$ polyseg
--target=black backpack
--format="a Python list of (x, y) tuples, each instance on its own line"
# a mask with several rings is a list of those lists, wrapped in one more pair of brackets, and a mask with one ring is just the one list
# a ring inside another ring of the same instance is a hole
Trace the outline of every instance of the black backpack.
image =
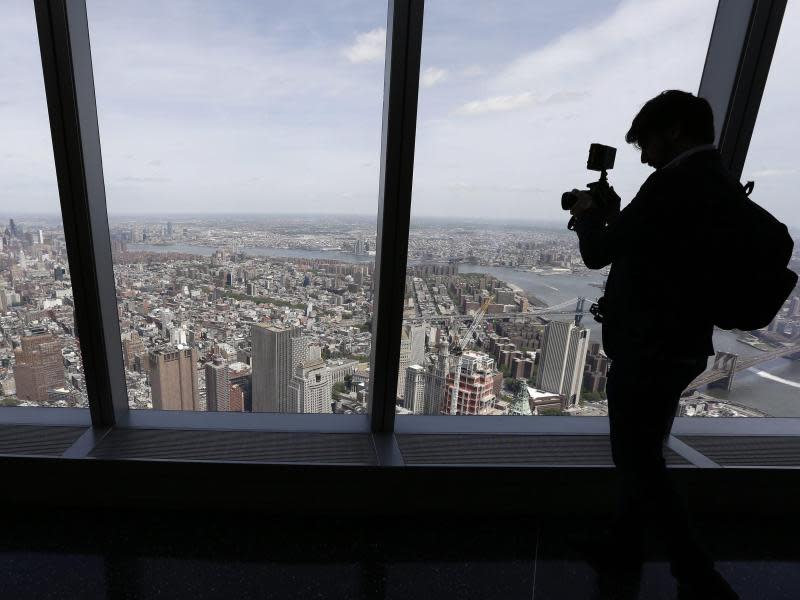
[(727, 209), (718, 214), (713, 227), (718, 246), (726, 249), (719, 258), (724, 267), (716, 273), (709, 273), (709, 277), (720, 277), (717, 288), (719, 295), (711, 308), (711, 315), (716, 326), (727, 330), (734, 329), (749, 331), (763, 328), (769, 325), (797, 285), (798, 275), (787, 267), (792, 256), (794, 243), (786, 226), (749, 198), (755, 184), (749, 181), (742, 189), (742, 193), (731, 199)]

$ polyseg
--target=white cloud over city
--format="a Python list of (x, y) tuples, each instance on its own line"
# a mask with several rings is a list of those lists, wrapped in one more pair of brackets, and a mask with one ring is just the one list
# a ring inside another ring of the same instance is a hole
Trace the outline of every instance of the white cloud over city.
[[(189, 1), (157, 4), (144, 11), (138, 3), (88, 0), (88, 9), (109, 212), (319, 212), (375, 214), (377, 207), (386, 16), (384, 3), (361, 0), (276, 3)], [(715, 9), (713, 0), (647, 0), (484, 3), (479, 0), (460, 0), (426, 4), (415, 164), (413, 215), (562, 219), (558, 204), (561, 190), (585, 184), (594, 177), (584, 169), (589, 142), (611, 143), (619, 149), (611, 181), (628, 200), (650, 172), (622, 139), (632, 117), (644, 101), (668, 87), (697, 92)], [(0, 7), (0, 113), (4, 134), (0, 146), (0, 200), (6, 213), (13, 204), (35, 211), (56, 211), (58, 205), (32, 6), (26, 0), (10, 0)], [(744, 176), (757, 178), (756, 197), (784, 219), (800, 226), (793, 190), (799, 184), (793, 143), (798, 90), (791, 74), (798, 51), (798, 9), (790, 5)]]

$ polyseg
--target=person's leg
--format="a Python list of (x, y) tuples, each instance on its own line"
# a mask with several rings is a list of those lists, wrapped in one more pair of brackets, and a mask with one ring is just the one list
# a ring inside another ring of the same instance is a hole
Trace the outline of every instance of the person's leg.
[(613, 460), (616, 468), (618, 484), (618, 501), (612, 534), (616, 542), (626, 553), (632, 562), (640, 561), (644, 531), (644, 515), (642, 511), (641, 487), (638, 481), (638, 475), (632, 464), (632, 458), (636, 453), (635, 431), (637, 427), (636, 422), (636, 396), (637, 392), (636, 369), (627, 361), (617, 360), (612, 363), (608, 374), (607, 387), (609, 422), (609, 433)]
[(681, 392), (699, 371), (695, 365), (676, 363), (665, 368), (662, 362), (655, 377), (652, 365), (637, 361), (616, 361), (609, 372), (608, 389), (610, 433), (613, 456), (620, 482), (620, 498), (616, 526), (616, 535), (633, 548), (640, 543), (647, 523), (651, 519), (663, 526), (670, 546), (687, 549), (685, 544), (692, 539), (687, 512), (668, 475), (663, 455), (663, 444), (670, 430)]

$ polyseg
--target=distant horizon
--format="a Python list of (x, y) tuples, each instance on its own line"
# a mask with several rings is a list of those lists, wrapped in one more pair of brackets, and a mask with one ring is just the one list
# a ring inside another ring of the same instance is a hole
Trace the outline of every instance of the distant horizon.
[[(268, 213), (236, 212), (228, 213), (218, 212), (188, 213), (108, 213), (109, 224), (113, 225), (115, 221), (135, 220), (140, 221), (161, 221), (228, 217), (234, 220), (256, 217), (267, 219), (271, 217), (308, 219), (319, 218), (351, 218), (361, 220), (376, 220), (377, 227), (377, 215), (326, 212), (312, 213), (286, 213), (272, 212)], [(411, 225), (429, 222), (476, 224), (482, 223), (493, 226), (510, 225), (519, 228), (525, 226), (540, 226), (544, 228), (565, 228), (569, 218), (566, 212), (563, 220), (555, 219), (496, 216), (456, 217), (437, 215), (411, 215)], [(32, 212), (16, 211), (12, 213), (0, 213), (0, 221), (8, 221), (8, 219), (41, 218), (46, 219), (61, 219), (61, 212)], [(785, 223), (792, 234), (800, 236), (800, 223)]]

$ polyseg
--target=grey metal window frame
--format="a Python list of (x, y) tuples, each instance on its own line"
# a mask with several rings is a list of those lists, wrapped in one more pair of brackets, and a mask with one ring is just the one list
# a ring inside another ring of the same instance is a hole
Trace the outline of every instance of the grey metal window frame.
[[(92, 424), (96, 429), (112, 427), (154, 427), (278, 431), (372, 432), (387, 456), (398, 452), (391, 433), (521, 433), (598, 434), (609, 430), (606, 417), (551, 417), (543, 418), (394, 416), (410, 213), (424, 6), (424, 0), (388, 0), (388, 11), (375, 283), (368, 415), (303, 415), (260, 413), (198, 413), (178, 411), (137, 411), (128, 409), (109, 234), (85, 0), (34, 0), (62, 214), (76, 306), (76, 317), (91, 409), (53, 409), (6, 407), (0, 409), (0, 423), (57, 424)], [(714, 107), (720, 151), (731, 169), (740, 176), (757, 115), (787, 0), (719, 0), (699, 91)], [(800, 418), (705, 419), (677, 417), (672, 434), (749, 435), (795, 435), (800, 427)]]

